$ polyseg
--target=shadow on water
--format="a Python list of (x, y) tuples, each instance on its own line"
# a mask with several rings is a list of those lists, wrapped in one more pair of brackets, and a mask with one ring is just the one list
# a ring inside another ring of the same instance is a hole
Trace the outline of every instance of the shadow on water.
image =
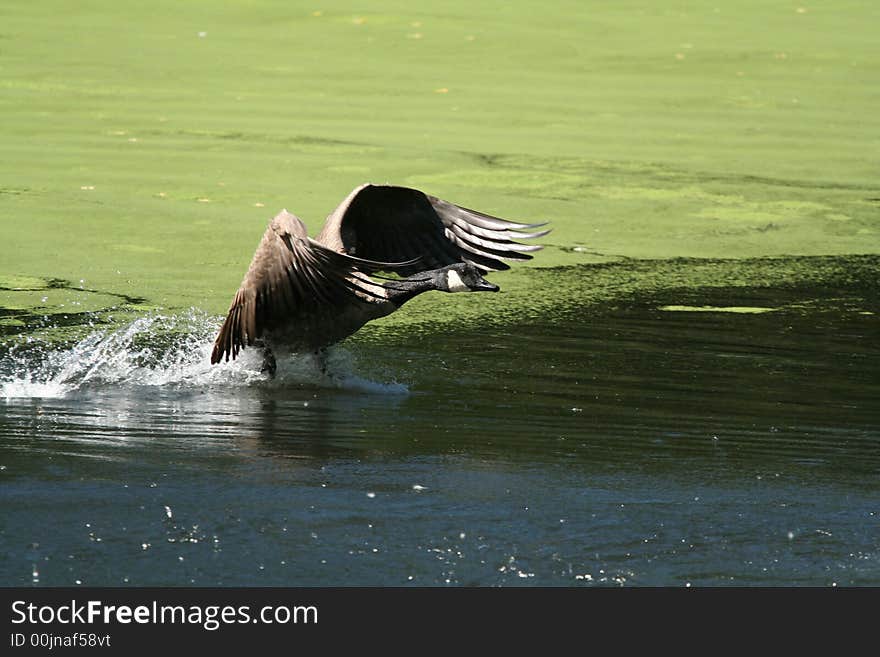
[(118, 332), (96, 336), (60, 353), (33, 343), (7, 350), (0, 373), (0, 462), (6, 520), (0, 531), (3, 584), (391, 585), (764, 584), (880, 584), (880, 359), (876, 260), (841, 261), (819, 280), (763, 286), (724, 285), (732, 264), (717, 264), (715, 285), (688, 288), (670, 278), (624, 294), (578, 304), (613, 266), (534, 270), (536, 288), (565, 290), (566, 303), (514, 321), (496, 318), (485, 325), (365, 332), (334, 352), (327, 379), (308, 358), (291, 360), (279, 381), (264, 380), (256, 357), (220, 369), (205, 365), (215, 322), (196, 313), (185, 319), (145, 318)]
[[(123, 315), (144, 310), (148, 301), (142, 297), (86, 288), (82, 281), (77, 286), (71, 281), (59, 278), (9, 277), (0, 279), (0, 339), (12, 339), (22, 334), (27, 335), (45, 329), (57, 333), (76, 328), (90, 328), (112, 324), (111, 314)], [(10, 300), (14, 300), (12, 306), (8, 305)]]

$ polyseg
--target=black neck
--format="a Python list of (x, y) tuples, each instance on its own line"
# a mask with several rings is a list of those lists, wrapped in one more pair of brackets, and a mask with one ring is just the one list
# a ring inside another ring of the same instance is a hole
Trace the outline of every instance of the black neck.
[(425, 291), (442, 289), (437, 279), (439, 269), (419, 273), (400, 280), (395, 280), (385, 281), (384, 284), (388, 291), (388, 300), (398, 307), (402, 306), (406, 302)]

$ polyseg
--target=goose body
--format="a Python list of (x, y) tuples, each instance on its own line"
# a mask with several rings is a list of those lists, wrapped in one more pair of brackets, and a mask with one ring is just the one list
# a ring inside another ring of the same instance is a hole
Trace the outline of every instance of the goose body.
[[(461, 207), (411, 188), (368, 184), (357, 187), (328, 217), (316, 240), (309, 237), (302, 221), (285, 209), (270, 221), (214, 343), (211, 364), (236, 357), (243, 347), (261, 342), (274, 372), (271, 348), (280, 347), (294, 351), (318, 351), (353, 334), (367, 322), (388, 315), (415, 296), (426, 291), (496, 291), (500, 289), (483, 278), (485, 272), (510, 269), (504, 260), (526, 260), (542, 246), (521, 244), (513, 240), (543, 237), (548, 231), (526, 232), (544, 225), (511, 222)], [(379, 270), (400, 274), (401, 279), (372, 278)]]

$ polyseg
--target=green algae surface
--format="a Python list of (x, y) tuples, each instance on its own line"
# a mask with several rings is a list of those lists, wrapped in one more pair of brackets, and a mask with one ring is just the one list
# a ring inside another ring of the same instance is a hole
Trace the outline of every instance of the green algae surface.
[[(357, 184), (368, 181), (410, 185), (463, 205), (515, 220), (548, 220), (554, 228), (533, 263), (493, 277), (509, 293), (480, 303), (513, 313), (540, 298), (567, 300), (566, 278), (550, 273), (564, 266), (589, 275), (591, 265), (611, 264), (619, 292), (653, 288), (662, 273), (665, 288), (711, 284), (702, 260), (743, 259), (735, 277), (747, 285), (808, 278), (827, 261), (810, 257), (880, 253), (880, 187), (877, 176), (880, 147), (880, 56), (875, 35), (880, 13), (877, 3), (646, 2), (434, 3), (379, 1), (360, 6), (339, 2), (81, 2), (38, 1), (0, 6), (0, 243), (0, 328), (6, 333), (30, 326), (27, 315), (62, 317), (109, 308), (126, 311), (198, 308), (217, 315), (226, 309), (269, 218), (284, 207), (302, 217), (315, 235), (327, 213)], [(415, 317), (467, 317), (478, 301), (429, 295), (414, 306)], [(576, 285), (570, 293), (607, 301), (609, 286)], [(876, 258), (857, 263), (876, 272)], [(386, 323), (410, 321), (394, 315)]]

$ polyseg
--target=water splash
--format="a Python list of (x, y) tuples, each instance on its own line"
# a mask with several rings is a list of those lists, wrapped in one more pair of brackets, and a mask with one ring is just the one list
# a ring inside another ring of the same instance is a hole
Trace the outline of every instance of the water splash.
[(306, 385), (342, 388), (371, 393), (405, 394), (408, 390), (403, 384), (373, 382), (356, 375), (354, 358), (346, 349), (330, 349), (326, 373), (322, 372), (316, 359), (311, 355), (291, 355), (279, 360), (278, 376), (272, 380), (260, 371), (262, 360), (257, 350), (244, 350), (237, 360), (217, 366), (210, 365), (210, 356), (217, 325), (217, 319), (196, 310), (181, 315), (167, 316), (159, 314), (145, 316), (115, 330), (97, 330), (72, 346), (63, 348), (37, 339), (29, 339), (11, 346), (0, 345), (0, 398), (59, 398), (90, 386), (169, 386), (186, 387), (263, 385), (268, 386)]

